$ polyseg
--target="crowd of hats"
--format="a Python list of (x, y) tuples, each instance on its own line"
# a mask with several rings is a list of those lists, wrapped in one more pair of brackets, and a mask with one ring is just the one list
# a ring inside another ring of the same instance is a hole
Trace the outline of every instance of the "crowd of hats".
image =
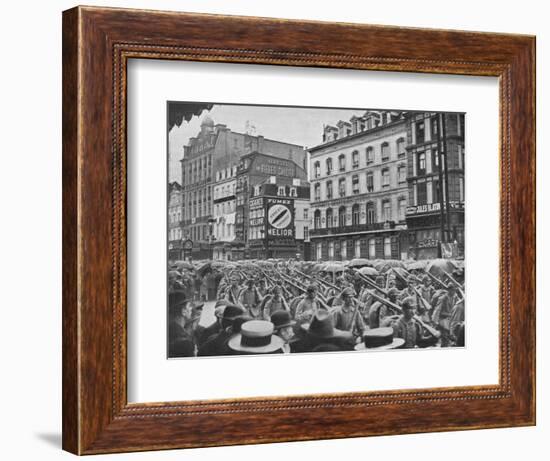
[[(337, 263), (325, 264), (288, 261), (244, 261), (218, 266), (213, 262), (205, 263), (198, 268), (198, 264), (181, 264), (170, 269), (168, 302), (171, 326), (173, 320), (182, 317), (185, 321), (171, 330), (177, 332), (168, 339), (174, 346), (185, 345), (185, 354), (189, 351), (189, 341), (194, 342), (194, 355), (271, 354), (286, 352), (319, 352), (388, 350), (409, 347), (393, 326), (400, 316), (417, 314), (421, 296), (416, 290), (419, 285), (432, 286), (434, 295), (425, 302), (434, 306), (442, 296), (458, 291), (457, 301), (464, 302), (464, 269), (462, 263), (447, 260), (417, 261), (407, 267), (407, 262), (388, 260), (375, 265), (365, 260), (353, 260), (348, 264)], [(354, 327), (355, 315), (350, 327), (337, 328), (344, 321), (337, 322), (334, 315), (344, 305), (353, 305), (367, 326), (358, 332)], [(391, 306), (397, 310), (389, 310), (384, 322), (373, 323), (369, 315), (370, 303), (362, 312), (363, 292), (372, 297), (371, 302)], [(197, 289), (191, 290), (183, 289), (183, 281), (207, 279), (213, 280), (216, 273), (215, 299)], [(308, 296), (319, 305), (306, 320), (297, 317), (297, 306)], [(203, 313), (204, 301), (216, 301), (214, 315), (216, 322), (210, 325), (198, 325)], [(438, 334), (439, 326), (429, 315), (424, 324), (418, 316), (414, 320), (433, 335), (431, 344), (440, 343)], [(240, 297), (247, 289), (259, 293), (254, 313)], [(264, 308), (273, 297), (286, 299), (283, 308), (265, 313)], [(291, 340), (284, 333), (292, 330)], [(204, 344), (216, 346), (209, 349)]]

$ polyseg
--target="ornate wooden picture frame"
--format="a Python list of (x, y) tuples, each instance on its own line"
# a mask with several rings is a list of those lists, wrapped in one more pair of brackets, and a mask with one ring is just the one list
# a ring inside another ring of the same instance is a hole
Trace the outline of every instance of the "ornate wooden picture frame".
[[(78, 454), (86, 454), (318, 439), (531, 425), (535, 424), (535, 38), (529, 36), (330, 23), (85, 7), (79, 7), (63, 12), (63, 449)], [(130, 58), (263, 64), (499, 77), (500, 92), (500, 280), (499, 385), (315, 395), (139, 404), (127, 403), (126, 296), (126, 65)]]

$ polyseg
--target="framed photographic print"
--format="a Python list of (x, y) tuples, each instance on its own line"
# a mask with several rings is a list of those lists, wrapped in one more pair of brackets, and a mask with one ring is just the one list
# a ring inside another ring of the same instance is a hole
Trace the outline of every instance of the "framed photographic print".
[(85, 7), (77, 7), (63, 13), (63, 447), (71, 453), (85, 454), (530, 425), (535, 424), (535, 86), (534, 37), (527, 36)]

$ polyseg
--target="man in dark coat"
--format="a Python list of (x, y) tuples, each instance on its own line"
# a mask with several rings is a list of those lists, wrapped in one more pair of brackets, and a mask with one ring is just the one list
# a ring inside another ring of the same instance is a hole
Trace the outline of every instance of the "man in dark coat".
[(169, 296), (169, 311), (168, 334), (168, 355), (170, 358), (185, 357), (191, 357), (195, 355), (195, 346), (192, 334), (189, 331), (189, 325), (192, 321), (191, 314), (186, 298), (179, 293), (171, 293)]
[(231, 353), (227, 344), (229, 340), (233, 335), (232, 326), (233, 321), (239, 317), (243, 316), (246, 312), (240, 306), (229, 304), (216, 312), (220, 326), (220, 331), (206, 340), (198, 350), (198, 356), (217, 356), (230, 355)]

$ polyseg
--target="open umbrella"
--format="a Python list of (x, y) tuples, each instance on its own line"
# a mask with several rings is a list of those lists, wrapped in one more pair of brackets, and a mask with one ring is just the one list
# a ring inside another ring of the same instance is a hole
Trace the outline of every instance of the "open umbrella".
[(185, 269), (190, 270), (194, 269), (194, 266), (190, 263), (186, 261), (175, 261), (173, 265), (174, 266), (179, 270)]
[(334, 263), (326, 263), (322, 268), (321, 270), (327, 272), (337, 273), (338, 272), (342, 272), (346, 269), (345, 268), (342, 264)]
[(175, 270), (171, 270), (167, 272), (169, 273), (168, 274), (169, 278), (178, 278), (182, 277), (182, 274), (179, 272)]
[(424, 270), (426, 267), (428, 263), (427, 261), (414, 261), (406, 263), (406, 269), (410, 271), (413, 270)]
[(198, 267), (197, 272), (201, 277), (205, 275), (207, 272), (212, 270), (212, 263), (208, 262), (205, 263)]
[(362, 267), (357, 271), (363, 275), (368, 276), (375, 276), (379, 275), (379, 273), (375, 268), (371, 267)]
[(356, 268), (367, 266), (371, 267), (373, 266), (372, 262), (367, 259), (361, 258), (354, 258), (356, 259), (352, 259), (348, 265), (350, 267), (358, 267)]
[(374, 263), (374, 267), (380, 272), (385, 272), (391, 268), (393, 267), (396, 268), (404, 268), (404, 264), (402, 261), (398, 260), (376, 260)]
[(446, 272), (451, 274), (453, 270), (456, 269), (456, 265), (452, 261), (448, 259), (433, 259), (428, 265), (426, 270), (433, 275), (440, 277)]

